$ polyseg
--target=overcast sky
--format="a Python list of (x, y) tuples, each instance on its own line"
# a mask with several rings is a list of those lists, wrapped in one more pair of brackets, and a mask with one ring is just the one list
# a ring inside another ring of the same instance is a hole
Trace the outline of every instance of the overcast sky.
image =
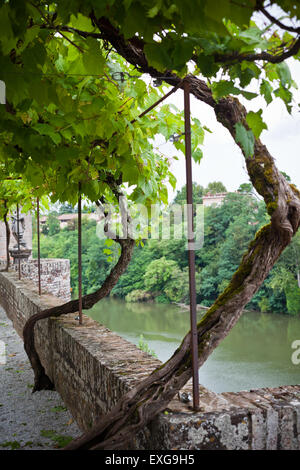
[[(196, 117), (214, 133), (206, 133), (203, 149), (204, 156), (200, 164), (193, 164), (193, 180), (205, 187), (210, 181), (223, 181), (228, 191), (235, 191), (241, 183), (250, 182), (245, 168), (243, 156), (239, 148), (234, 142), (230, 134), (222, 125), (217, 122), (212, 108), (191, 96), (191, 110), (192, 116)], [(260, 97), (248, 101), (239, 96), (240, 101), (244, 103), (248, 111), (256, 111), (263, 108), (263, 118), (269, 129), (262, 132), (261, 139), (275, 159), (279, 169), (289, 175), (293, 183), (300, 187), (300, 115), (297, 106), (300, 101), (300, 91), (296, 89), (294, 94), (295, 106), (290, 116), (282, 101), (277, 98), (267, 107), (264, 99)], [(179, 161), (173, 160), (171, 169), (177, 179), (177, 190), (185, 184), (185, 163), (183, 154), (178, 153)], [(300, 88), (300, 63), (290, 59), (289, 64), (293, 78)], [(179, 90), (165, 102), (174, 103), (181, 111), (183, 108), (183, 92)], [(176, 154), (176, 150), (170, 143), (158, 147), (162, 153), (169, 156)], [(255, 92), (258, 86), (257, 82), (246, 89)], [(170, 201), (176, 193), (170, 187), (169, 195)], [(156, 141), (163, 143), (162, 137)]]

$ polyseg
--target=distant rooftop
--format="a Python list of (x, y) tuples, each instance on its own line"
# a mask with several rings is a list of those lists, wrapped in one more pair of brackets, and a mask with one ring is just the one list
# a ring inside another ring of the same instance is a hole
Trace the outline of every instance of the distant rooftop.
[[(62, 214), (57, 216), (57, 218), (61, 223), (76, 219), (78, 218), (78, 214), (76, 213), (68, 213), (66, 214)], [(82, 217), (87, 217), (93, 219), (97, 219), (97, 214), (95, 213), (84, 213), (83, 212)], [(41, 224), (46, 223), (48, 217), (49, 216), (45, 215), (40, 218)]]
[(214, 194), (209, 192), (207, 193), (202, 197), (205, 198), (223, 198), (227, 196), (228, 194), (227, 192), (217, 193)]

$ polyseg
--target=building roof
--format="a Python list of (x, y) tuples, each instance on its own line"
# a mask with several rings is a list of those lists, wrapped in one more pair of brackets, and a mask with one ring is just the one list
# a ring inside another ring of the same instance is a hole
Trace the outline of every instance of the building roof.
[(222, 192), (224, 193), (214, 193), (216, 194), (210, 193), (208, 193), (202, 197), (205, 198), (223, 198), (227, 196), (229, 194), (226, 192)]
[(57, 218), (61, 221), (77, 219), (78, 215), (77, 213), (72, 213), (68, 214), (63, 214), (58, 216)]
[[(77, 213), (68, 213), (66, 214), (62, 214), (56, 217), (61, 222), (77, 219), (78, 215)], [(87, 216), (88, 218), (92, 218), (96, 219), (97, 217), (97, 215), (93, 213), (83, 213), (82, 216)], [(42, 223), (46, 222), (48, 217), (47, 215), (43, 215), (45, 216), (41, 216), (40, 221)]]

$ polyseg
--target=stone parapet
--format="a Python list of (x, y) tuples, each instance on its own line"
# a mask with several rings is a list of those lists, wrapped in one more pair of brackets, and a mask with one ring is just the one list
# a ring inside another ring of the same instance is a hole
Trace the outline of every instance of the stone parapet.
[[(207, 449), (300, 449), (300, 386), (293, 385), (270, 389), (268, 388), (245, 392), (216, 394), (200, 386), (200, 412), (194, 412), (176, 397), (168, 406), (166, 412), (159, 415), (141, 432), (134, 438), (130, 445), (131, 449), (181, 449), (198, 450)], [(88, 430), (98, 418), (118, 402), (124, 393), (142, 380), (161, 363), (103, 326), (84, 315), (84, 324), (80, 327), (73, 313), (59, 318), (51, 318), (38, 322), (35, 328), (36, 346), (44, 366), (61, 396), (82, 430)], [(25, 321), (32, 315), (43, 309), (62, 304), (61, 300), (51, 295), (38, 296), (35, 286), (28, 280), (18, 281), (15, 273), (0, 273), (0, 302), (17, 331), (21, 335)], [(190, 391), (189, 383), (184, 390)]]
[[(70, 278), (70, 259), (59, 259), (41, 258), (41, 291), (46, 293), (51, 294), (67, 302), (71, 299)], [(38, 259), (31, 259), (20, 263), (21, 276), (32, 280), (36, 287), (37, 290), (38, 286)], [(18, 271), (18, 263), (10, 267), (16, 271)]]

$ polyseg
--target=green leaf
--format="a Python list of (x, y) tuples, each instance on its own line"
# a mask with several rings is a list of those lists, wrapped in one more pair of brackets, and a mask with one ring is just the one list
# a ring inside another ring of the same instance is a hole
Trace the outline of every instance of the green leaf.
[(148, 9), (147, 16), (150, 18), (154, 18), (158, 13), (161, 7), (161, 1), (157, 2), (149, 11)]
[(241, 88), (243, 89), (250, 84), (253, 78), (257, 78), (261, 75), (261, 71), (256, 65), (246, 61), (244, 62), (235, 64), (234, 66), (230, 68), (229, 72), (230, 76), (232, 79), (239, 78)]
[(105, 245), (109, 247), (113, 245), (113, 243), (114, 243), (112, 239), (107, 238), (105, 241)]
[(279, 76), (282, 86), (284, 87), (288, 85), (289, 86), (291, 85), (292, 77), (291, 79), (291, 74), (288, 65), (284, 62), (280, 62), (282, 63), (276, 64), (276, 66), (277, 72)]
[(242, 90), (239, 90), (239, 93), (243, 95), (246, 99), (250, 100), (256, 98), (258, 96), (257, 93), (250, 92)]
[(153, 44), (148, 44), (144, 47), (144, 51), (148, 60), (150, 66), (151, 65), (159, 69), (164, 68), (170, 68), (172, 67), (172, 63), (168, 52), (162, 45), (157, 43), (157, 44), (151, 43)]
[(278, 89), (274, 90), (274, 95), (282, 99), (285, 104), (288, 111), (290, 114), (292, 108), (290, 104), (292, 100), (292, 93), (286, 88), (280, 85)]
[(139, 176), (139, 172), (137, 166), (132, 164), (133, 163), (127, 163), (122, 166), (122, 169), (123, 181), (129, 183), (127, 184), (132, 185), (136, 184)]
[(201, 149), (199, 148), (198, 148), (192, 153), (192, 157), (193, 159), (196, 163), (200, 163), (201, 160), (203, 156), (203, 153)]
[(230, 94), (236, 94), (240, 91), (239, 90), (238, 88), (234, 86), (233, 82), (225, 80), (221, 80), (218, 82), (214, 82), (212, 85), (212, 92), (214, 99), (218, 100), (219, 99), (224, 96), (226, 96)]
[(192, 41), (188, 39), (180, 39), (178, 42), (177, 40), (173, 46), (173, 49), (172, 58), (174, 62), (173, 67), (179, 69), (179, 70), (183, 67), (185, 67), (187, 62), (191, 59), (193, 51), (194, 45), (193, 41)]
[(104, 57), (100, 48), (99, 43), (95, 42), (92, 38), (88, 38), (87, 41), (89, 43), (89, 47), (88, 51), (85, 51), (82, 59), (86, 74), (97, 75), (102, 75), (105, 61)]
[(255, 139), (252, 130), (247, 130), (241, 122), (239, 122), (235, 124), (235, 127), (236, 133), (235, 138), (236, 142), (240, 144), (245, 154), (246, 158), (253, 156), (254, 152), (254, 147)]
[(231, 94), (235, 95), (242, 94), (246, 99), (250, 100), (256, 97), (257, 95), (258, 94), (246, 91), (245, 91), (236, 87), (232, 81), (223, 80), (219, 80), (221, 81), (215, 82), (211, 85), (213, 97), (218, 101), (221, 97), (226, 96)]
[(53, 141), (55, 144), (59, 144), (61, 141), (61, 137), (59, 133), (55, 132), (53, 128), (48, 124), (43, 124), (39, 123), (33, 126), (33, 128), (40, 134), (49, 136)]
[(268, 43), (265, 39), (260, 36), (262, 36), (262, 32), (258, 27), (254, 26), (240, 33), (239, 33), (238, 37), (240, 38), (247, 44), (264, 49), (268, 47)]
[(267, 104), (267, 105), (271, 103), (272, 101), (272, 93), (273, 89), (269, 83), (269, 82), (263, 79), (261, 84), (260, 87), (260, 92), (264, 97)]
[[(9, 12), (10, 14), (10, 8), (8, 4), (6, 4), (0, 7), (0, 18), (1, 44), (1, 48), (3, 53), (9, 53), (15, 46), (17, 41), (17, 37), (13, 33), (13, 26), (11, 22)], [(1, 2), (2, 4), (5, 2)]]
[(259, 138), (261, 133), (263, 129), (267, 129), (267, 125), (265, 123), (262, 118), (262, 111), (261, 109), (257, 112), (250, 111), (247, 115), (246, 120), (249, 126), (252, 130), (255, 137)]
[(271, 81), (273, 81), (279, 79), (279, 77), (276, 64), (275, 65), (271, 63), (267, 63), (264, 67), (266, 75), (267, 78)]
[(175, 176), (171, 173), (169, 173), (169, 182), (174, 190), (176, 187), (176, 183), (177, 181)]
[(210, 77), (215, 75), (219, 69), (218, 65), (216, 64), (213, 56), (204, 54), (199, 54), (197, 57), (197, 64), (201, 73), (207, 77)]
[[(123, 18), (123, 24), (122, 31), (125, 38), (133, 37), (137, 30), (142, 30), (145, 35), (149, 21), (147, 17), (146, 11), (140, 3), (141, 2), (135, 2), (129, 6), (127, 13)], [(153, 33), (151, 36), (153, 37)]]
[(91, 19), (86, 16), (85, 16), (78, 12), (77, 16), (71, 15), (70, 20), (70, 26), (71, 26), (82, 31), (91, 32), (95, 29), (91, 21)]

